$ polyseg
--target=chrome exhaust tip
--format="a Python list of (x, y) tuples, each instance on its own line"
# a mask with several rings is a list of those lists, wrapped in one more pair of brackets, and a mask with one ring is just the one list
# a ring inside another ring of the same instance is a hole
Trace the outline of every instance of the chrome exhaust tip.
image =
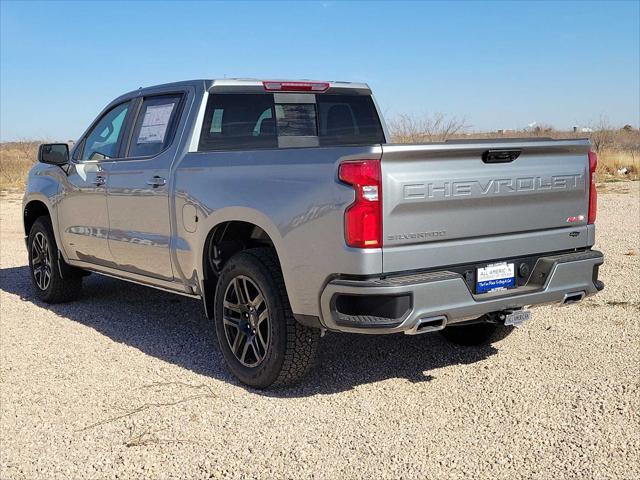
[(561, 305), (568, 305), (580, 302), (582, 300), (585, 298), (585, 294), (584, 290), (579, 292), (574, 292), (565, 294), (563, 300), (561, 301)]
[(405, 334), (410, 335), (415, 335), (442, 330), (446, 327), (447, 320), (446, 316), (436, 316), (434, 317), (427, 317), (418, 319), (416, 323), (411, 329), (404, 332)]

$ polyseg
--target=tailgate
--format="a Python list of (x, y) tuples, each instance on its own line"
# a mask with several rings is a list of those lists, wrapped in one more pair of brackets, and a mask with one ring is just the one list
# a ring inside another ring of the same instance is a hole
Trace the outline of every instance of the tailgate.
[(587, 246), (589, 235), (587, 224), (589, 186), (588, 155), (590, 144), (587, 140), (527, 140), (521, 141), (456, 142), (428, 145), (384, 145), (382, 160), (383, 201), (384, 271), (408, 270), (527, 254), (566, 250)]

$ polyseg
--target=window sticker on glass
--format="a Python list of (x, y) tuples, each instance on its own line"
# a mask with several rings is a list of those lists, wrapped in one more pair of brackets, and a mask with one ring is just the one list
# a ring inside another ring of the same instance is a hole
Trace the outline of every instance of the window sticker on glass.
[(173, 108), (175, 104), (171, 102), (170, 104), (158, 105), (151, 105), (147, 106), (143, 121), (137, 141), (138, 144), (147, 143), (163, 143)]

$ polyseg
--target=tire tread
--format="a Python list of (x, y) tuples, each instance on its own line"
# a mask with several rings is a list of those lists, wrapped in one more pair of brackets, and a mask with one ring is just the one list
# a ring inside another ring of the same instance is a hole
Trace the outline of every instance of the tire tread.
[(271, 277), (276, 285), (284, 311), (284, 316), (286, 323), (286, 344), (285, 355), (282, 368), (277, 378), (273, 383), (271, 387), (282, 387), (294, 384), (307, 374), (313, 366), (316, 357), (320, 333), (318, 329), (307, 327), (295, 320), (288, 297), (280, 265), (275, 252), (272, 248), (261, 247), (246, 250), (242, 253), (251, 255), (263, 264), (271, 272)]
[[(43, 230), (47, 236), (47, 239), (53, 251), (53, 260), (51, 284), (48, 291), (44, 292), (35, 285), (33, 285), (39, 298), (46, 303), (52, 304), (69, 302), (77, 299), (81, 293), (82, 281), (82, 276), (74, 271), (65, 264), (63, 266), (58, 262), (64, 262), (63, 258), (59, 258), (60, 253), (56, 243), (50, 218), (47, 216), (42, 216), (37, 218), (32, 227), (29, 236), (29, 254), (30, 256), (31, 240), (36, 229)], [(60, 266), (65, 270), (64, 275), (60, 272)]]

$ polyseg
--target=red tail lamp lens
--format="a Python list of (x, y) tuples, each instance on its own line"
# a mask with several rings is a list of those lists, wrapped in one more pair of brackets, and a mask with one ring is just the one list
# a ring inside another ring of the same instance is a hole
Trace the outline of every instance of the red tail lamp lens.
[(596, 219), (597, 213), (597, 198), (596, 179), (597, 157), (596, 153), (590, 150), (588, 155), (589, 159), (589, 174), (590, 184), (589, 199), (588, 220), (588, 224), (594, 224)]
[(352, 186), (355, 191), (355, 200), (347, 209), (345, 213), (345, 238), (347, 245), (357, 248), (380, 248), (382, 244), (382, 191), (380, 162), (376, 160), (362, 160), (360, 161), (350, 161), (342, 163), (339, 168), (339, 176), (340, 180)]

